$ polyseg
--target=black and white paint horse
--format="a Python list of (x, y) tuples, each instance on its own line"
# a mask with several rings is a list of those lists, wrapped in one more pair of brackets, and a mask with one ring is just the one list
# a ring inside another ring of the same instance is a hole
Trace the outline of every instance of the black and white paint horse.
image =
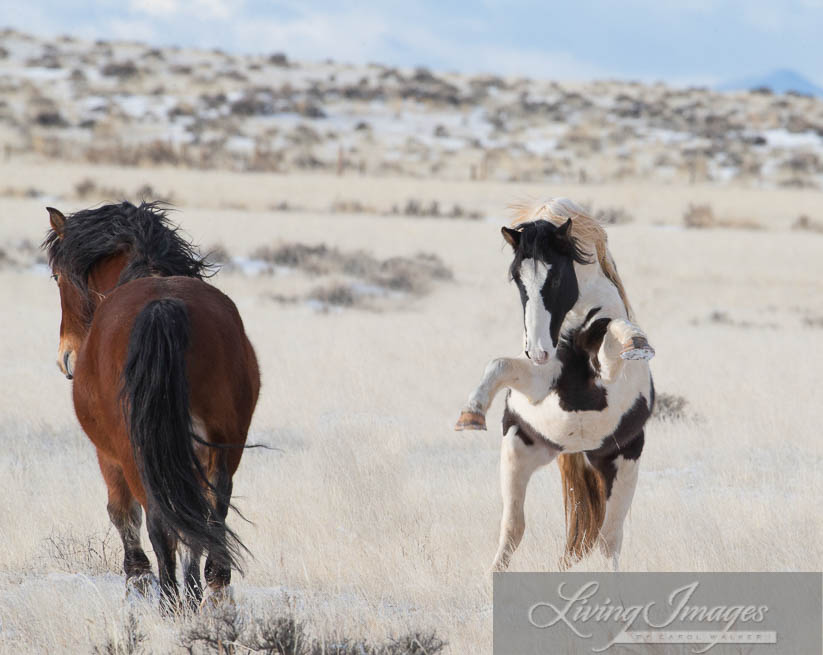
[(634, 323), (631, 308), (607, 247), (605, 230), (580, 207), (567, 199), (555, 199), (534, 207), (520, 207), (514, 226), (501, 231), (515, 253), (509, 272), (519, 291), (524, 311), (524, 354), (519, 357), (492, 359), (459, 419), (456, 429), (485, 429), (485, 414), (498, 390), (509, 388), (504, 415), (501, 460), (501, 485), (504, 506), (494, 570), (505, 570), (525, 531), (524, 504), (528, 482), (535, 471), (557, 458), (563, 479), (567, 532), (565, 566), (586, 553), (597, 543), (617, 567), (625, 519), (633, 497), (644, 440), (644, 425), (653, 407), (654, 393), (648, 362), (654, 353), (641, 329)]

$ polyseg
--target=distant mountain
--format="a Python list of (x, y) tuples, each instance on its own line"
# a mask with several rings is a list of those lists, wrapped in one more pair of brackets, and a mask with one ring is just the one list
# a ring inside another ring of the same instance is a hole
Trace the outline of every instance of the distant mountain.
[(761, 88), (769, 88), (775, 93), (795, 92), (812, 96), (823, 97), (823, 89), (796, 72), (788, 69), (780, 69), (763, 76), (754, 76), (717, 85), (717, 91), (751, 90)]

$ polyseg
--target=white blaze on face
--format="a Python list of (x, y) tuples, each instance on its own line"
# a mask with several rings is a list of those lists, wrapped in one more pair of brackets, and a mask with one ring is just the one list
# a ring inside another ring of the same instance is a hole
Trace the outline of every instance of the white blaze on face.
[(521, 264), (519, 274), (520, 283), (525, 291), (527, 299), (524, 309), (524, 319), (525, 333), (524, 338), (526, 351), (533, 362), (537, 364), (544, 364), (555, 355), (556, 347), (552, 344), (551, 333), (551, 315), (545, 306), (541, 292), (546, 282), (551, 266), (533, 259), (526, 259)]

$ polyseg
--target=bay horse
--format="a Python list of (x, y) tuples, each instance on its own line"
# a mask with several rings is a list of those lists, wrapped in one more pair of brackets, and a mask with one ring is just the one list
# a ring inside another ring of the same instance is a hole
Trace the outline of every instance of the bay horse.
[(205, 579), (214, 601), (228, 595), (232, 567), (237, 568), (245, 546), (226, 524), (234, 474), (239, 464), (260, 387), (258, 363), (235, 304), (224, 294), (203, 280), (209, 267), (170, 222), (160, 203), (120, 203), (78, 212), (66, 218), (58, 209), (48, 208), (51, 228), (43, 244), (59, 291), (62, 314), (57, 365), (73, 385), (73, 401), (78, 420), (97, 451), (98, 463), (108, 490), (108, 515), (123, 541), (126, 582), (143, 591), (156, 583), (141, 543), (140, 530), (144, 509), (149, 537), (157, 559), (163, 609), (170, 612), (181, 606), (176, 575), (176, 550), (182, 546), (185, 598), (193, 608), (201, 601), (200, 560), (206, 550)]
[(566, 549), (560, 565), (563, 569), (598, 545), (617, 567), (623, 534), (623, 524), (633, 498), (644, 441), (644, 426), (653, 408), (654, 390), (648, 362), (655, 354), (642, 330), (633, 321), (633, 312), (608, 248), (605, 230), (577, 204), (560, 197), (534, 206), (518, 206), (514, 225), (501, 230), (514, 255), (509, 272), (518, 289), (523, 306), (524, 354), (519, 357), (493, 359), (486, 368), (483, 378), (462, 412), (455, 429), (486, 429), (485, 415), (497, 391), (508, 388), (503, 419), (503, 438), (501, 456), (501, 483), (504, 508), (493, 570), (505, 570), (525, 531), (524, 505), (527, 486), (533, 472), (557, 459), (561, 474), (566, 518)]

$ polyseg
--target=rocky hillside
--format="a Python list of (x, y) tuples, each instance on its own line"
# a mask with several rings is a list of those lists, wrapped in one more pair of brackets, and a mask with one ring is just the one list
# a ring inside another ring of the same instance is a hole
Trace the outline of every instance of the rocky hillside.
[(795, 95), (775, 95), (766, 91), (730, 93), (613, 81), (568, 84), (519, 78), (449, 74), (422, 69), (404, 70), (376, 64), (354, 66), (332, 62), (296, 62), (281, 53), (240, 56), (222, 52), (152, 47), (138, 43), (87, 41), (66, 37), (48, 40), (10, 30), (0, 31), (0, 138), (6, 159), (33, 154), (81, 162), (285, 172), (312, 169), (351, 174), (557, 182), (580, 181), (596, 183), (635, 179), (655, 181), (732, 182), (753, 186), (819, 187), (823, 182), (823, 100)]

